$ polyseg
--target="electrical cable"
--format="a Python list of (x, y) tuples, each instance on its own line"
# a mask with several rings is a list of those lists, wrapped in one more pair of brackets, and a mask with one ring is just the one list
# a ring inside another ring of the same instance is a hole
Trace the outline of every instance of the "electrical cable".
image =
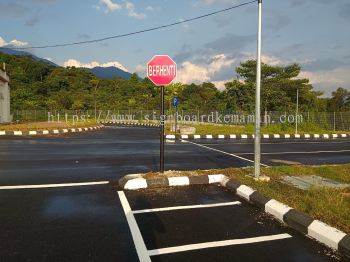
[(104, 41), (112, 39), (120, 38), (129, 36), (143, 33), (153, 31), (170, 27), (200, 19), (204, 18), (231, 10), (237, 8), (257, 2), (259, 0), (252, 0), (254, 1), (247, 2), (237, 5), (233, 6), (213, 12), (209, 13), (199, 16), (183, 20), (176, 22), (155, 27), (141, 30), (123, 34), (115, 35), (97, 39), (74, 42), (58, 44), (46, 45), (39, 46), (21, 47), (14, 47), (10, 49), (13, 49), (21, 50), (28, 49), (40, 49), (51, 48), (71, 46), (78, 45), (95, 43)]

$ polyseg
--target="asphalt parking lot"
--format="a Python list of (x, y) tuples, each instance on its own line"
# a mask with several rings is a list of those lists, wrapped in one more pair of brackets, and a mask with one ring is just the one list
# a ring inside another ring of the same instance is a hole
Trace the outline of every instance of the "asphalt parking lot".
[(172, 188), (119, 192), (119, 196), (127, 215), (133, 217), (137, 223), (129, 222), (139, 256), (141, 261), (338, 261), (329, 250), (273, 220), (260, 210), (248, 204), (240, 198), (234, 195), (226, 189), (215, 186), (192, 186), (188, 188)]
[(123, 216), (123, 211), (116, 192), (111, 190), (110, 185), (100, 185), (96, 186), (34, 189), (10, 190), (0, 190), (0, 207), (1, 211), (0, 222), (1, 226), (0, 243), (0, 261), (11, 261), (15, 262), (28, 261), (138, 261), (126, 220)]
[[(159, 132), (157, 128), (119, 127), (84, 133), (45, 137), (22, 137), (0, 138), (0, 211), (4, 215), (0, 216), (1, 231), (0, 238), (0, 261), (138, 261), (138, 256), (119, 194), (107, 184), (82, 186), (57, 187), (54, 183), (68, 183), (115, 180), (127, 174), (157, 170), (159, 158)], [(231, 245), (151, 256), (152, 261), (190, 261), (252, 261), (280, 261), (278, 254), (286, 261), (332, 261), (332, 257), (326, 255), (329, 251), (309, 240), (284, 228), (277, 223), (259, 214), (257, 210), (241, 201), (241, 204), (206, 208), (189, 209), (133, 214), (147, 250), (161, 250), (165, 248), (196, 244), (288, 234), (292, 237), (277, 240)], [(223, 141), (198, 140), (186, 142), (170, 142), (166, 144), (166, 169), (178, 170), (220, 168), (233, 166), (240, 167), (251, 165), (253, 145), (251, 140)], [(262, 161), (265, 165), (276, 165), (289, 164), (285, 161), (313, 164), (350, 163), (349, 139), (330, 139), (321, 143), (317, 140), (303, 141), (288, 140), (263, 142), (262, 149), (263, 154)], [(161, 191), (139, 192), (126, 192), (125, 196), (133, 211), (148, 208), (168, 207), (184, 205), (210, 204), (237, 201), (234, 196), (222, 190), (188, 189), (189, 192), (172, 190), (169, 194)], [(24, 188), (30, 185), (53, 186), (50, 188)], [(208, 231), (212, 225), (215, 231)], [(5, 186), (14, 186), (7, 190)], [(151, 228), (158, 224), (160, 228)], [(274, 152), (267, 155), (263, 152)]]

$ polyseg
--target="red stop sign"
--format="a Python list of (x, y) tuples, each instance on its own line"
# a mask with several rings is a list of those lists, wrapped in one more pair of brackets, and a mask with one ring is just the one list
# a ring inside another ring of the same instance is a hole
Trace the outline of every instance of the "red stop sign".
[(177, 66), (175, 62), (167, 55), (155, 55), (147, 64), (147, 76), (154, 84), (158, 86), (167, 85), (171, 83), (175, 78), (177, 73)]

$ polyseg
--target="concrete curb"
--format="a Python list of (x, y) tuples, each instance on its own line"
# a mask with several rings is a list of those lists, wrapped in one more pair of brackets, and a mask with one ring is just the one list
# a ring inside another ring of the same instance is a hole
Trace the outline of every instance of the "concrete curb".
[[(266, 139), (327, 139), (346, 138), (350, 137), (350, 134), (296, 134), (262, 134), (261, 137), (263, 140)], [(207, 134), (209, 135), (166, 135), (166, 139), (191, 139), (189, 140), (198, 139), (253, 139), (255, 135), (249, 134), (241, 134), (219, 135), (213, 135)]]
[(161, 126), (157, 124), (147, 123), (130, 122), (124, 122), (110, 121), (104, 122), (106, 121), (100, 121), (100, 123), (107, 126), (114, 125), (126, 125), (137, 126), (154, 127), (159, 127)]
[(248, 186), (240, 184), (237, 180), (230, 179), (226, 176), (221, 174), (211, 175), (171, 177), (166, 177), (151, 179), (145, 179), (142, 174), (132, 174), (124, 177), (118, 181), (120, 187), (126, 190), (133, 190), (149, 188), (175, 186), (185, 186), (203, 184), (219, 184), (231, 190), (240, 197), (262, 209), (278, 220), (301, 233), (312, 238), (350, 258), (350, 236), (341, 231), (292, 208), (276, 200), (268, 198)]
[[(263, 139), (317, 139), (324, 138), (322, 139), (339, 138), (345, 138), (350, 137), (350, 134), (262, 134), (261, 137)], [(186, 135), (173, 134), (164, 136), (167, 139), (191, 139), (189, 140), (198, 139), (253, 139), (255, 135), (249, 134), (239, 134), (221, 135), (223, 134), (215, 135), (208, 134), (206, 135), (195, 135), (197, 134), (190, 135)], [(157, 127), (161, 126), (157, 124), (148, 123), (128, 122), (122, 121), (124, 122), (114, 121), (100, 121), (101, 124), (107, 125), (119, 125), (138, 126)]]
[(21, 130), (13, 131), (0, 131), (0, 136), (30, 136), (43, 135), (56, 134), (60, 134), (71, 133), (88, 131), (100, 129), (104, 127), (103, 125), (99, 125), (99, 126), (86, 127), (78, 128), (72, 128), (48, 130), (39, 130), (19, 131)]

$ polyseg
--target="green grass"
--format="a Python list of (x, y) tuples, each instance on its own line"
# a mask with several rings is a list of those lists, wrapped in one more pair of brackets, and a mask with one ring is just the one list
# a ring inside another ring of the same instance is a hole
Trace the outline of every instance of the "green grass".
[(87, 120), (84, 122), (78, 122), (73, 124), (73, 122), (72, 121), (64, 122), (57, 123), (57, 122), (50, 123), (46, 122), (30, 122), (15, 124), (16, 123), (10, 124), (0, 124), (0, 131), (16, 131), (21, 130), (19, 131), (38, 130), (51, 130), (56, 129), (73, 128), (86, 127), (96, 125), (96, 121), (94, 120)]
[[(201, 135), (205, 135), (209, 134), (216, 135), (223, 134), (221, 135), (238, 134), (255, 134), (255, 129), (254, 125), (239, 126), (233, 125), (221, 125), (199, 124), (186, 124), (186, 126), (192, 126), (196, 128), (196, 134)], [(295, 134), (295, 126), (290, 125), (278, 124), (273, 124), (261, 127), (261, 134)], [(335, 132), (333, 130), (329, 130), (323, 129), (315, 125), (311, 124), (301, 124), (298, 128), (298, 134), (312, 134), (316, 133), (320, 134), (325, 133), (350, 133), (349, 131), (341, 131), (339, 130)], [(170, 127), (168, 124), (166, 128), (168, 134), (172, 133), (174, 132), (170, 132)]]
[[(299, 175), (316, 175), (346, 183), (350, 183), (350, 164), (342, 165), (308, 166), (286, 166), (263, 168), (262, 173), (270, 177), (270, 182), (260, 182), (256, 181), (249, 175), (253, 173), (253, 169), (249, 168), (237, 168), (217, 169), (205, 171), (200, 170), (192, 171), (181, 171), (174, 174), (177, 175), (184, 175), (219, 174), (224, 174), (239, 181), (243, 184), (247, 185), (257, 190), (269, 198), (273, 198), (311, 216), (343, 231), (350, 234), (350, 188), (344, 189), (337, 189), (317, 187), (312, 188), (306, 191), (281, 183), (281, 176), (290, 175), (298, 176)], [(151, 177), (157, 176), (157, 174), (146, 174)], [(172, 176), (175, 175), (170, 172), (165, 175)]]
[[(232, 174), (240, 181), (245, 184), (254, 188), (269, 197), (273, 198), (326, 223), (346, 232), (350, 234), (350, 188), (344, 189), (339, 189), (315, 187), (307, 191), (304, 191), (288, 185), (281, 183), (280, 176), (291, 175), (295, 176), (308, 175), (317, 175), (326, 178), (333, 179), (337, 181), (350, 184), (350, 163), (343, 165), (306, 166), (284, 166), (268, 168), (263, 168), (263, 173), (272, 178), (269, 183), (258, 182), (249, 177), (240, 175), (236, 175), (234, 170), (228, 172), (228, 176)], [(253, 170), (247, 169), (244, 173), (253, 173)]]

